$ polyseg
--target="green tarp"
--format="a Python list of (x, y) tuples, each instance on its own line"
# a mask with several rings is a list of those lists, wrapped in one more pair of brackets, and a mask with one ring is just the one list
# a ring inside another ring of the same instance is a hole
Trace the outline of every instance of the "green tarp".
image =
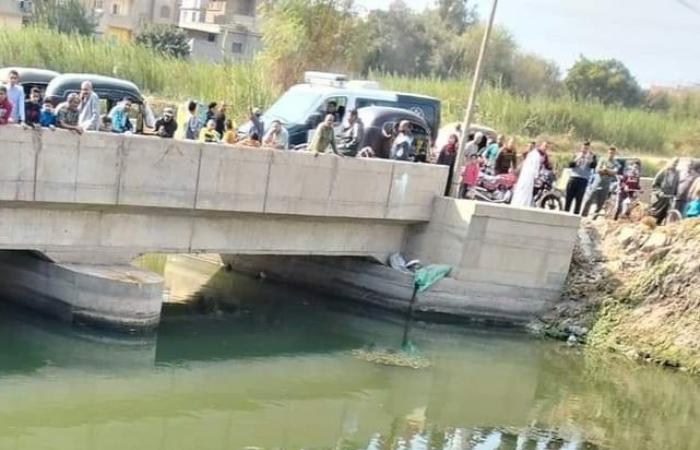
[(429, 265), (429, 266), (422, 268), (415, 272), (414, 277), (414, 286), (417, 292), (423, 292), (442, 279), (450, 274), (452, 267), (445, 265)]

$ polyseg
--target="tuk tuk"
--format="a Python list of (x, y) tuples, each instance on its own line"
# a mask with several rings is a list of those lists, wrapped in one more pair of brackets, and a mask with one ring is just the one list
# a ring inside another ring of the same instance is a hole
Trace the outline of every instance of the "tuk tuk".
[(25, 96), (28, 97), (32, 88), (38, 88), (43, 94), (50, 82), (55, 78), (60, 75), (58, 72), (42, 69), (18, 67), (6, 67), (4, 68), (0, 68), (0, 83), (5, 83), (9, 76), (10, 71), (14, 70), (18, 72), (19, 76), (19, 81), (23, 88), (25, 93)]
[(395, 136), (395, 132), (400, 122), (405, 120), (409, 122), (414, 139), (416, 161), (426, 162), (430, 147), (432, 132), (426, 120), (420, 115), (409, 110), (394, 107), (371, 106), (358, 109), (358, 116), (364, 125), (364, 135), (358, 149), (370, 147), (378, 158), (389, 158), (392, 142), (391, 136)]
[(51, 81), (46, 90), (45, 97), (51, 101), (55, 106), (65, 101), (71, 93), (80, 93), (81, 84), (85, 81), (91, 81), (93, 89), (100, 99), (101, 114), (106, 114), (120, 101), (128, 99), (137, 107), (137, 111), (132, 110), (132, 117), (136, 115), (136, 124), (135, 129), (137, 133), (143, 133), (144, 126), (153, 128), (155, 120), (153, 113), (146, 103), (144, 98), (136, 85), (130, 81), (93, 74), (64, 74), (58, 76)]

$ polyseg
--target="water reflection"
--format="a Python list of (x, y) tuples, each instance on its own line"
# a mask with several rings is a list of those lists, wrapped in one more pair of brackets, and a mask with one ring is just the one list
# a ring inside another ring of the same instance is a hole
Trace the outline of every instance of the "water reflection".
[(401, 341), (402, 318), (231, 274), (216, 265), (193, 263), (189, 257), (177, 257), (159, 265), (166, 276), (171, 304), (165, 307), (163, 322), (154, 339), (128, 339), (68, 327), (14, 310), (0, 310), (0, 449), (232, 449), (236, 448), (521, 450), (550, 449), (700, 449), (700, 437), (694, 427), (700, 417), (700, 387), (696, 378), (589, 357), (555, 344), (533, 340), (518, 334), (444, 326), (416, 326), (411, 338), (434, 364), (430, 369), (417, 371), (372, 365), (353, 358), (351, 350), (365, 345), (396, 346)]

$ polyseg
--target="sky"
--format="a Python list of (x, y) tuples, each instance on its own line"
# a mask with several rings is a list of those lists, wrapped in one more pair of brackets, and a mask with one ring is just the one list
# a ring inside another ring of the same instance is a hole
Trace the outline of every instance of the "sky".
[[(662, 85), (667, 86), (700, 84), (700, 0), (499, 0), (495, 23), (508, 29), (524, 51), (533, 52), (557, 62), (563, 70), (567, 69), (582, 55), (592, 59), (615, 58), (624, 62), (632, 73), (643, 86)], [(368, 8), (386, 8), (391, 0), (354, 0)], [(477, 5), (481, 18), (487, 18), (492, 0), (472, 0)], [(420, 10), (433, 4), (435, 0), (403, 0), (411, 7)]]

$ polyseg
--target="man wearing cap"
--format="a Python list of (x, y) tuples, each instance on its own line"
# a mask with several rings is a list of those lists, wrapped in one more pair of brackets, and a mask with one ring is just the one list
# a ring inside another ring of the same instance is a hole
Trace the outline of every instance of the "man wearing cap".
[(163, 110), (163, 116), (156, 121), (155, 126), (156, 134), (162, 138), (173, 138), (176, 131), (178, 127), (176, 120), (174, 118), (174, 110), (168, 107)]

